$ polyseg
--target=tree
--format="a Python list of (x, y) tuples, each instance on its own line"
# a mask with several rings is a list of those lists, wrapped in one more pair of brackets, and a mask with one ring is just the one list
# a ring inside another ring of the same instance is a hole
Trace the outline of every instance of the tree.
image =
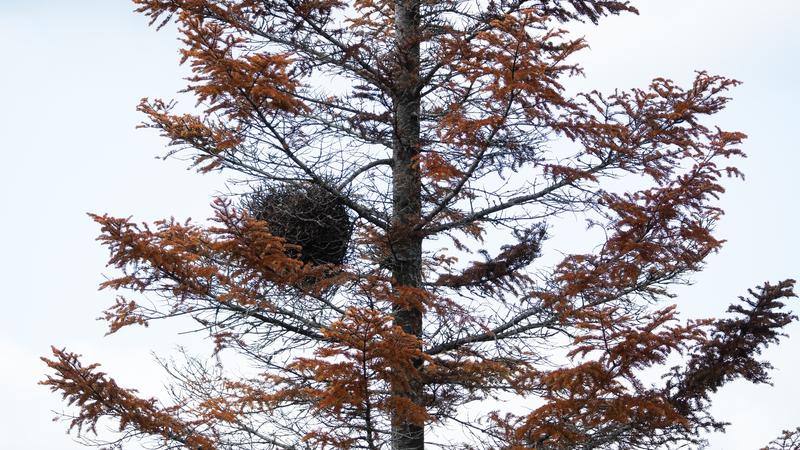
[[(701, 432), (726, 426), (708, 413), (711, 392), (737, 378), (767, 383), (769, 364), (755, 358), (795, 317), (784, 311), (781, 299), (793, 296), (793, 280), (763, 285), (728, 310), (734, 317), (680, 322), (674, 306), (657, 305), (722, 246), (712, 229), (723, 212), (713, 203), (723, 191), (721, 178), (741, 174), (725, 160), (743, 155), (737, 147), (746, 136), (706, 125), (707, 118), (723, 109), (736, 81), (700, 71), (687, 89), (660, 77), (644, 90), (569, 94), (563, 80), (582, 72), (572, 58), (587, 45), (560, 28), (578, 20), (599, 23), (604, 16), (637, 12), (628, 2), (605, 0), (398, 1), (277, 0), (133, 0), (155, 25), (179, 24), (183, 57), (194, 72), (187, 88), (202, 107), (199, 114), (178, 114), (173, 102), (142, 100), (139, 108), (177, 151), (190, 153), (199, 171), (228, 170), (258, 187), (255, 194), (215, 200), (212, 226), (166, 219), (151, 225), (94, 214), (119, 276), (102, 284), (104, 288), (138, 292), (160, 299), (150, 304), (122, 297), (105, 313), (110, 332), (154, 320), (190, 316), (213, 338), (216, 352), (236, 353), (259, 371), (237, 376), (189, 355), (185, 366), (165, 365), (174, 382), (172, 404), (141, 398), (69, 351), (54, 348), (46, 384), (76, 407), (69, 426), (92, 433), (101, 419), (117, 420), (122, 439), (150, 437), (159, 448), (368, 448), (419, 449), (432, 446), (519, 449), (649, 448), (702, 442)], [(594, 250), (569, 254), (552, 266), (540, 262), (560, 216), (579, 215), (604, 236)], [(324, 259), (311, 249), (330, 236), (346, 244), (347, 253), (326, 250)], [(684, 354), (685, 365), (664, 369), (675, 354)], [(662, 370), (661, 382), (648, 382), (645, 371)], [(639, 188), (614, 182), (625, 175)]]

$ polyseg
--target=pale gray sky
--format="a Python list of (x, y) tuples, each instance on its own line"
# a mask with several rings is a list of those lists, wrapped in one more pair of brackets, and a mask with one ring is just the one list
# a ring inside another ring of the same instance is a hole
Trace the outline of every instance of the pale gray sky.
[[(141, 118), (134, 109), (142, 96), (171, 98), (183, 85), (174, 34), (150, 30), (126, 0), (19, 1), (0, 0), (0, 88), (0, 148), (2, 159), (0, 232), (4, 257), (0, 262), (3, 312), (0, 316), (0, 400), (0, 449), (19, 450), (79, 449), (64, 433), (64, 423), (51, 423), (52, 410), (62, 410), (61, 399), (36, 384), (46, 371), (39, 359), (54, 344), (84, 354), (87, 361), (97, 361), (124, 386), (137, 387), (149, 395), (159, 391), (161, 375), (148, 352), (167, 353), (177, 344), (191, 344), (199, 338), (176, 334), (183, 330), (167, 324), (128, 330), (104, 339), (104, 324), (94, 320), (113, 298), (113, 292), (97, 292), (107, 253), (93, 240), (99, 231), (84, 213), (97, 212), (148, 220), (171, 216), (204, 218), (213, 193), (224, 189), (223, 179), (216, 175), (198, 176), (179, 161), (159, 161), (165, 143), (151, 133), (133, 129)], [(797, 148), (800, 58), (800, 3), (795, 0), (662, 0), (636, 1), (643, 15), (608, 19), (598, 29), (585, 29), (592, 48), (580, 56), (588, 77), (576, 84), (607, 90), (645, 85), (652, 77), (663, 76), (686, 82), (697, 68), (733, 77), (746, 83), (732, 93), (735, 102), (717, 120), (725, 128), (745, 131), (750, 137), (744, 148), (750, 157), (739, 164), (747, 176), (746, 182), (732, 181), (722, 204), (728, 212), (717, 233), (729, 241), (720, 254), (710, 258), (708, 268), (696, 277), (696, 285), (679, 289), (683, 317), (715, 316), (747, 288), (764, 281), (800, 276), (800, 240), (797, 235), (800, 153)], [(800, 325), (787, 330), (793, 336), (763, 355), (774, 363), (774, 387), (734, 383), (714, 396), (715, 412), (733, 423), (727, 434), (710, 436), (713, 449), (755, 450), (785, 429), (800, 425)]]

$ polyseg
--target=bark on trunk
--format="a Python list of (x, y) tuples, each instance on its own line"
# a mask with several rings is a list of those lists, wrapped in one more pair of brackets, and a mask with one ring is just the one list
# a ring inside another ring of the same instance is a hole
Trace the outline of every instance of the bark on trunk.
[[(422, 239), (412, 231), (419, 220), (421, 213), (420, 191), (421, 185), (418, 158), (420, 150), (420, 99), (418, 90), (420, 63), (419, 29), (420, 25), (419, 0), (398, 0), (395, 10), (395, 26), (397, 50), (396, 83), (394, 93), (395, 121), (393, 184), (393, 210), (391, 243), (394, 258), (393, 271), (395, 287), (421, 287), (421, 277)], [(424, 427), (401, 417), (395, 416), (392, 425), (392, 449), (397, 450), (422, 450), (424, 446)], [(419, 337), (422, 329), (422, 312), (417, 308), (396, 306), (394, 312), (395, 323), (407, 332)], [(419, 404), (422, 400), (422, 385), (412, 381), (411, 386), (393, 386), (393, 395), (406, 397)], [(415, 367), (420, 368), (421, 361), (414, 361)]]

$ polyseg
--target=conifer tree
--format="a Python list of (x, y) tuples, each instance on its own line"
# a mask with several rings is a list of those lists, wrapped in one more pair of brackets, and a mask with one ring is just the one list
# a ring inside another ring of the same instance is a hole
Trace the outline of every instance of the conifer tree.
[[(150, 225), (104, 215), (93, 215), (118, 276), (102, 284), (104, 288), (131, 292), (104, 312), (110, 332), (160, 319), (191, 316), (213, 340), (215, 352), (236, 353), (259, 373), (246, 376), (189, 357), (185, 367), (171, 367), (174, 401), (141, 398), (68, 350), (54, 348), (45, 383), (75, 407), (69, 426), (91, 436), (100, 420), (117, 421), (120, 441), (145, 439), (158, 448), (221, 449), (371, 449), (420, 450), (427, 447), (521, 449), (650, 449), (702, 442), (703, 431), (724, 429), (725, 424), (709, 414), (710, 394), (735, 378), (767, 383), (769, 364), (755, 358), (795, 317), (783, 310), (782, 299), (794, 296), (792, 280), (763, 285), (730, 307), (728, 318), (680, 321), (674, 306), (664, 306), (672, 285), (686, 281), (723, 244), (712, 233), (722, 212), (715, 204), (723, 178), (741, 176), (730, 160), (740, 156), (744, 134), (710, 126), (709, 118), (724, 108), (737, 81), (700, 71), (686, 88), (662, 77), (637, 90), (570, 94), (564, 80), (583, 72), (575, 60), (587, 43), (563, 30), (576, 22), (601, 23), (605, 16), (637, 12), (628, 1), (596, 0), (133, 0), (157, 27), (178, 24), (184, 61), (193, 71), (187, 89), (198, 101), (198, 114), (176, 114), (173, 102), (144, 99), (139, 106), (148, 127), (163, 133), (174, 151), (189, 155), (200, 172), (224, 170), (258, 187), (243, 200), (222, 197), (213, 203), (213, 226), (167, 219)], [(596, 248), (566, 255), (556, 264), (541, 263), (559, 216), (578, 215), (604, 234)], [(646, 382), (642, 372), (660, 368), (665, 375), (659, 383)], [(619, 177), (632, 177), (639, 188), (620, 189)], [(154, 306), (138, 301), (136, 292), (160, 299)], [(674, 368), (663, 367), (678, 353), (685, 363)]]

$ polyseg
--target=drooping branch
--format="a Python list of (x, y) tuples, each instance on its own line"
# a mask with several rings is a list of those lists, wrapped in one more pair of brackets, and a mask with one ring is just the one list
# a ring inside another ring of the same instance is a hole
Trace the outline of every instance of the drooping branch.
[(40, 383), (61, 394), (68, 403), (79, 408), (77, 415), (70, 421), (70, 428), (97, 434), (96, 426), (101, 419), (110, 418), (118, 421), (120, 430), (132, 430), (158, 438), (168, 442), (177, 442), (191, 449), (217, 449), (213, 438), (204, 434), (201, 429), (206, 428), (202, 422), (187, 422), (178, 418), (176, 408), (161, 408), (155, 399), (144, 399), (135, 395), (135, 391), (119, 387), (114, 380), (107, 377), (105, 373), (97, 371), (98, 364), (82, 365), (78, 355), (54, 348), (52, 348), (54, 359), (41, 358), (55, 373)]

